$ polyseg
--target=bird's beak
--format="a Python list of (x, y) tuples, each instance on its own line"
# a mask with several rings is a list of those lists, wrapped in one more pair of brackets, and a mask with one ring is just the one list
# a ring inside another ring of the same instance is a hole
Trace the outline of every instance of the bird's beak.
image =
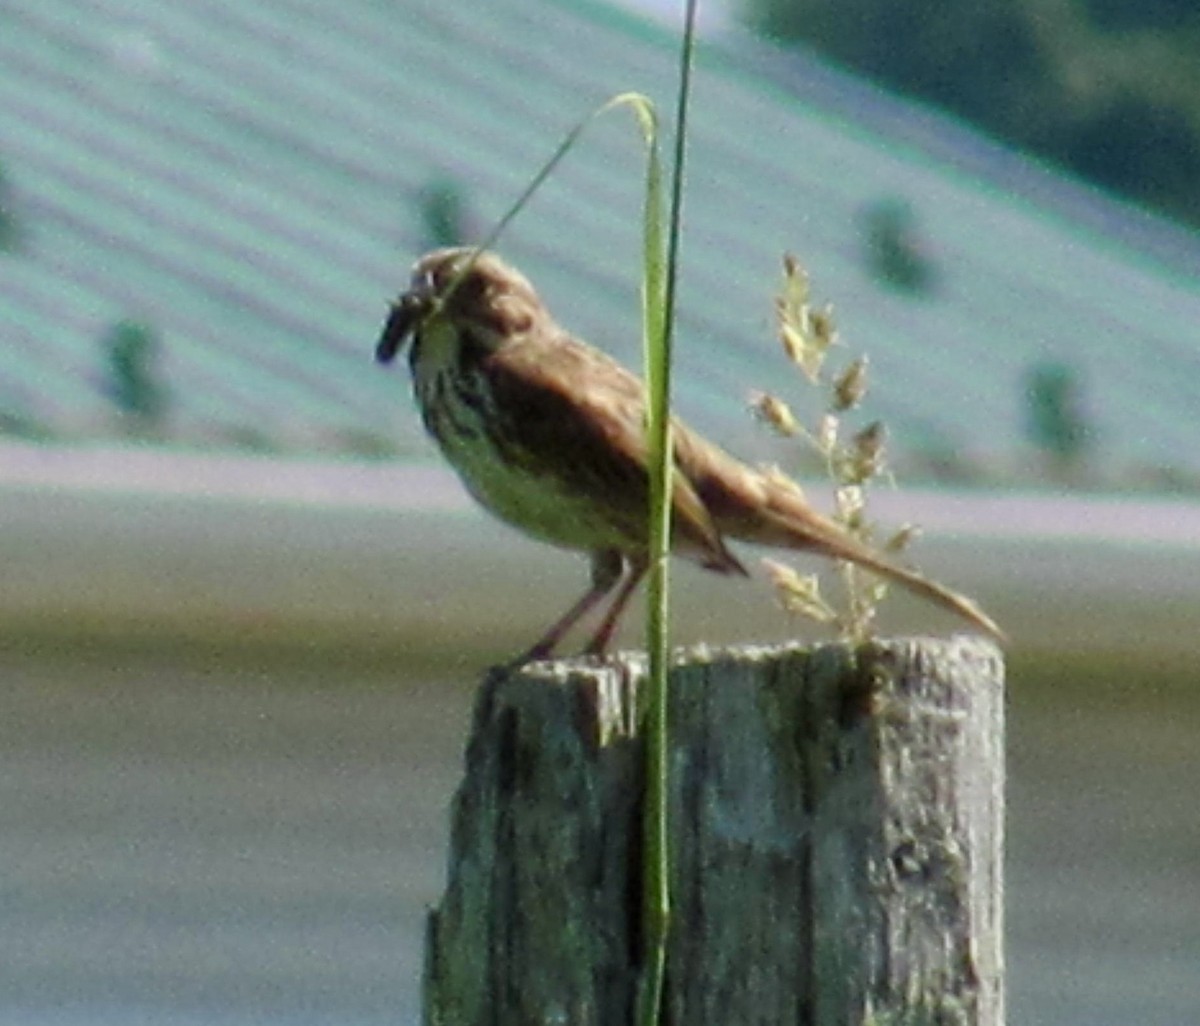
[(427, 315), (430, 309), (430, 303), (427, 297), (417, 292), (410, 292), (403, 295), (392, 305), (375, 353), (377, 361), (382, 364), (390, 363), (419, 324)]

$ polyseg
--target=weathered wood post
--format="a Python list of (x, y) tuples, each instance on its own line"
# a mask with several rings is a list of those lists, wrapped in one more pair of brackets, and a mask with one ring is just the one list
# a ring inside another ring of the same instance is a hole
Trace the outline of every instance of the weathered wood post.
[[(855, 652), (841, 645), (693, 651), (680, 658), (671, 676), (671, 796), (673, 912), (665, 998), (668, 1022), (689, 1026), (868, 1026), (1002, 1026), (1004, 1011), (1002, 933), (1003, 663), (991, 643), (960, 638), (877, 643)], [(428, 921), (423, 1014), (428, 1026), (631, 1025), (639, 963), (642, 755), (636, 706), (643, 662), (627, 656), (607, 665), (545, 664), (486, 682), (477, 703), (464, 780), (455, 798), (448, 889)]]

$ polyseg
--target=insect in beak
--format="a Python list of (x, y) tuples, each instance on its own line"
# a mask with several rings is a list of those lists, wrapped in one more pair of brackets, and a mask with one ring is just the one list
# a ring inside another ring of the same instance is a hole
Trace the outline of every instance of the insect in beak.
[(430, 311), (431, 305), (430, 299), (422, 292), (414, 291), (404, 294), (392, 305), (375, 353), (377, 362), (384, 364), (390, 363), (403, 347), (404, 343)]

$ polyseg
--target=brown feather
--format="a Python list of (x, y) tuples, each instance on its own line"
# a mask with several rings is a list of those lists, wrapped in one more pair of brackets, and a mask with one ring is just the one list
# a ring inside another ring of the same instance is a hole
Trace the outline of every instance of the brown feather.
[[(645, 391), (641, 381), (614, 360), (560, 333), (554, 345), (516, 343), (497, 350), (483, 364), (499, 409), (514, 411), (497, 435), (506, 435), (526, 459), (536, 460), (543, 472), (557, 476), (566, 487), (592, 495), (623, 527), (632, 549), (648, 548), (646, 511), (649, 501), (648, 454), (644, 427)], [(747, 573), (741, 563), (730, 553), (707, 508), (685, 473), (676, 473), (673, 490), (673, 547), (680, 553), (718, 572)], [(607, 382), (604, 391), (573, 391), (572, 382), (601, 375)]]

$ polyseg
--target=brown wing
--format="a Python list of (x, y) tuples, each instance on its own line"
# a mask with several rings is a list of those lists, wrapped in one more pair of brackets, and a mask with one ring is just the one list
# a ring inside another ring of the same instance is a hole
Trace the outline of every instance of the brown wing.
[[(511, 343), (490, 355), (484, 365), (500, 411), (509, 411), (496, 443), (510, 445), (509, 458), (525, 462), (532, 471), (557, 477), (569, 490), (592, 496), (638, 550), (646, 547), (649, 486), (644, 422), (645, 392), (641, 381), (611, 358), (564, 335), (556, 345)], [(674, 550), (719, 571), (746, 573), (726, 547), (703, 502), (684, 474), (676, 474), (673, 491)]]

